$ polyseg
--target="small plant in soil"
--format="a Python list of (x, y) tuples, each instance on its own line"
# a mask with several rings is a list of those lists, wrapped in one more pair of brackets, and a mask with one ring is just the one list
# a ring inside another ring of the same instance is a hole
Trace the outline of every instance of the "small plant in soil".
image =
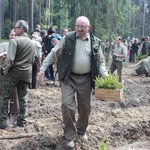
[(103, 136), (103, 138), (99, 145), (98, 146), (98, 150), (108, 150), (108, 145), (106, 141), (106, 131)]
[(147, 58), (148, 55), (138, 55), (136, 59), (139, 60), (141, 60)]

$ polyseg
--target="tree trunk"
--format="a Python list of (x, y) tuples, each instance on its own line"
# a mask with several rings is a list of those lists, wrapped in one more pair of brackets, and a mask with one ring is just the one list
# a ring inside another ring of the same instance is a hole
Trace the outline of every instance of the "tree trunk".
[[(48, 4), (47, 7), (50, 12), (51, 3), (50, 5), (50, 0), (48, 0)], [(50, 24), (50, 17), (48, 17), (47, 22), (48, 27)]]
[(54, 4), (53, 0), (51, 0), (50, 11), (52, 15), (51, 14), (50, 22), (52, 26), (53, 22), (53, 17), (54, 13), (53, 15), (54, 11), (54, 10), (53, 6)]
[(18, 0), (14, 0), (14, 9), (13, 22), (14, 24), (18, 19)]
[(28, 19), (29, 25), (29, 33), (30, 33), (34, 30), (33, 23), (34, 17), (33, 19), (34, 5), (34, 0), (28, 0), (28, 9), (29, 15), (28, 13), (29, 16), (28, 17), (29, 21)]
[(0, 0), (0, 40), (2, 37), (2, 32), (4, 21), (4, 0)]

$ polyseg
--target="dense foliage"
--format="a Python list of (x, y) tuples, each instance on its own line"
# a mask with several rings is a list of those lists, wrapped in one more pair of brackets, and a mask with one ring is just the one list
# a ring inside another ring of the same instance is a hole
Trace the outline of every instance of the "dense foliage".
[(113, 75), (109, 74), (109, 76), (104, 78), (99, 76), (96, 77), (95, 81), (95, 85), (96, 89), (100, 88), (113, 89), (120, 89), (124, 86), (123, 85), (120, 81), (119, 83), (119, 76), (117, 75)]

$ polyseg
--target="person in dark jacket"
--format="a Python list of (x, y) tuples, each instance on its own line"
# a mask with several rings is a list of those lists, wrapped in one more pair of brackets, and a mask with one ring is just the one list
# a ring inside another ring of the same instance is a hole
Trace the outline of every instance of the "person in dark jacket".
[(145, 41), (142, 42), (139, 48), (139, 50), (142, 56), (143, 55), (148, 55), (150, 50), (150, 45), (149, 36), (145, 36)]
[[(53, 38), (57, 38), (59, 41), (61, 38), (61, 36), (60, 35), (56, 33), (56, 31), (53, 27), (52, 25), (48, 30), (48, 33), (46, 37), (45, 36), (45, 40), (43, 46), (43, 51), (46, 58), (47, 56), (51, 51), (51, 50), (53, 47), (52, 43), (51, 42), (52, 37)], [(50, 80), (55, 81), (54, 74), (53, 64), (50, 64), (45, 73), (46, 78)]]
[(138, 48), (139, 48), (138, 44), (138, 40), (139, 39), (135, 38), (133, 43), (131, 47), (132, 51), (131, 49), (132, 53), (130, 54), (131, 56), (130, 55), (131, 59), (131, 62), (134, 63), (135, 63), (135, 57), (137, 57), (138, 53)]
[[(76, 134), (80, 134), (78, 135), (85, 140), (88, 140), (86, 132), (88, 126), (90, 111), (91, 113), (91, 97), (92, 87), (95, 88), (94, 80), (100, 73), (104, 77), (108, 76), (108, 73), (105, 67), (105, 63), (103, 54), (100, 45), (100, 40), (96, 37), (90, 32), (90, 22), (88, 18), (84, 16), (79, 16), (76, 20), (75, 26), (76, 30), (69, 33), (59, 41), (51, 51), (44, 61), (40, 69), (39, 78), (42, 80), (44, 76), (44, 73), (49, 65), (52, 64), (58, 60), (58, 71), (59, 79), (61, 83), (62, 101), (62, 106), (61, 106), (64, 125), (65, 125), (64, 130), (64, 134), (66, 141), (66, 148), (72, 148), (75, 146), (74, 141), (76, 137)], [(77, 105), (78, 117), (76, 121), (75, 114)], [(77, 95), (77, 101), (75, 99)]]
[(16, 36), (15, 38), (10, 40), (9, 47), (4, 64), (4, 66), (2, 69), (3, 74), (5, 75), (4, 82), (1, 83), (3, 87), (2, 92), (2, 96), (0, 97), (0, 101), (2, 102), (0, 106), (0, 129), (4, 129), (8, 126), (6, 120), (7, 122), (8, 103), (13, 91), (14, 91), (14, 87), (17, 87), (18, 96), (19, 104), (20, 111), (17, 117), (17, 124), (19, 127), (23, 127), (26, 123), (27, 111), (27, 89), (31, 80), (32, 65), (34, 60), (35, 49), (35, 45), (32, 41), (28, 36), (27, 31), (28, 33), (28, 25), (26, 21), (22, 20), (18, 20), (15, 25), (14, 28), (15, 34), (16, 32)]

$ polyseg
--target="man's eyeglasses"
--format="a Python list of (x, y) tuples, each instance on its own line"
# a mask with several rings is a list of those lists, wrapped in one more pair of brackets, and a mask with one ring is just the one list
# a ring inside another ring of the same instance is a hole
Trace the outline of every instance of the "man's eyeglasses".
[(14, 27), (14, 29), (20, 28), (22, 27)]
[(81, 26), (83, 25), (79, 26), (81, 25), (75, 25), (76, 28), (79, 28), (84, 29), (88, 27), (88, 25), (86, 26)]

